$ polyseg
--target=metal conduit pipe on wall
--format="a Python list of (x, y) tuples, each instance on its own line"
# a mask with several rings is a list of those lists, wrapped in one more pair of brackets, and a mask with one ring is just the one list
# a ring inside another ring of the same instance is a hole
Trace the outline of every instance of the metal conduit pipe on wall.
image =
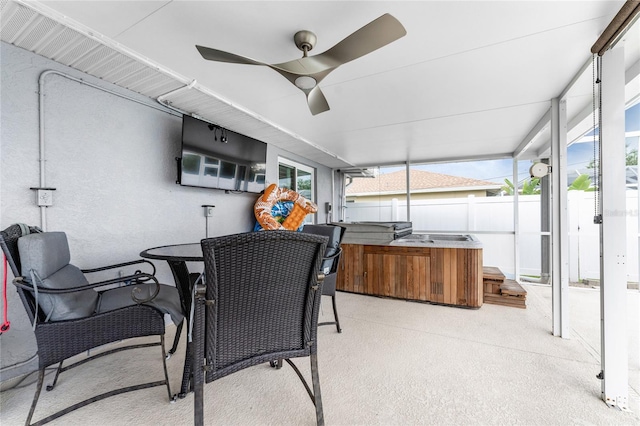
[[(184, 86), (171, 91), (157, 97), (156, 101), (167, 108), (168, 108), (181, 114), (188, 114), (185, 112), (177, 108), (172, 106), (170, 102), (166, 99), (169, 97), (185, 90), (192, 89), (198, 82), (194, 79), (192, 82)], [(209, 120), (204, 120), (207, 121)]]
[[(60, 71), (52, 70), (46, 70), (40, 74), (39, 79), (39, 159), (39, 167), (40, 171), (39, 188), (33, 189), (42, 189), (46, 188), (46, 149), (45, 126), (45, 107), (44, 103), (45, 97), (45, 87), (46, 77), (50, 75), (57, 75), (70, 80), (119, 97), (155, 109), (159, 111), (178, 116), (178, 114), (150, 103), (145, 102), (134, 98), (83, 80)], [(43, 231), (47, 230), (46, 212), (47, 206), (40, 205), (40, 210), (41, 222), (40, 226)]]
[[(146, 103), (140, 100), (88, 82), (60, 71), (52, 70), (46, 70), (41, 73), (38, 79), (39, 111), (39, 188), (46, 188), (47, 183), (46, 176), (46, 161), (45, 114), (45, 88), (46, 78), (51, 75), (57, 75), (67, 79), (111, 94), (166, 113), (174, 115), (178, 115), (173, 112), (150, 103)], [(37, 352), (31, 356), (23, 360), (0, 369), (0, 376), (12, 370), (22, 367), (37, 360)], [(9, 389), (20, 384), (26, 376), (22, 375), (8, 380), (2, 383), (2, 391)], [(46, 212), (47, 206), (40, 206), (40, 211), (41, 221), (40, 226), (43, 231), (47, 231), (47, 217)]]

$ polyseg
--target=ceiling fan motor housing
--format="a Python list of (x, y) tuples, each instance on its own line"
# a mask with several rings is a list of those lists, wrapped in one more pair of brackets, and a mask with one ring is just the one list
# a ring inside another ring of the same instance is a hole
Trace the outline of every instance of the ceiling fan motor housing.
[(304, 52), (306, 57), (306, 52), (311, 51), (315, 45), (317, 41), (317, 37), (313, 32), (306, 30), (296, 32), (294, 36), (294, 41), (298, 49)]

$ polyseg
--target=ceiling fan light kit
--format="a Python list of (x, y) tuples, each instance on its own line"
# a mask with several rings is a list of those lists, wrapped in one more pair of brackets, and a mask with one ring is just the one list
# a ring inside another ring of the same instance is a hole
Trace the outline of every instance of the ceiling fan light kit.
[(374, 51), (406, 35), (406, 30), (398, 20), (389, 14), (384, 14), (348, 36), (334, 46), (322, 53), (312, 56), (307, 55), (314, 47), (318, 38), (313, 32), (305, 30), (296, 32), (294, 36), (294, 43), (303, 53), (303, 57), (279, 64), (269, 64), (231, 53), (198, 45), (195, 46), (205, 60), (250, 65), (259, 65), (269, 67), (280, 74), (306, 94), (308, 106), (313, 116), (329, 110), (329, 106), (318, 84), (332, 71), (344, 64)]
[(309, 90), (314, 88), (317, 84), (316, 80), (312, 77), (308, 76), (299, 76), (301, 77), (297, 77), (294, 83), (297, 87), (303, 90)]

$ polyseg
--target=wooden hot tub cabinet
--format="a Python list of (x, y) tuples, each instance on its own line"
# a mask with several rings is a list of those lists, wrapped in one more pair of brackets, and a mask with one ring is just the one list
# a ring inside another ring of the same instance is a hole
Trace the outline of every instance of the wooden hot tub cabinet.
[(342, 244), (343, 251), (337, 277), (337, 289), (348, 292), (475, 308), (481, 307), (483, 303), (483, 265), (481, 248), (449, 248), (382, 245)]

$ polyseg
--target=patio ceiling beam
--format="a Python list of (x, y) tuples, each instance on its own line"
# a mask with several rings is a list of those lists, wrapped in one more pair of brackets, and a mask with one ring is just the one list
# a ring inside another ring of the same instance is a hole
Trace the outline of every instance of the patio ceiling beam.
[(519, 145), (516, 149), (513, 154), (514, 159), (516, 159), (529, 149), (535, 140), (539, 135), (547, 126), (551, 118), (551, 109), (548, 109)]
[[(568, 133), (568, 144), (570, 145), (592, 129), (593, 125), (591, 117), (594, 112), (592, 104), (587, 104), (584, 108), (577, 113), (569, 120), (567, 125)], [(627, 87), (632, 81), (640, 76), (640, 59), (626, 69), (625, 74), (625, 83)], [(545, 143), (531, 156), (534, 158), (544, 158), (550, 156), (550, 144)], [(636, 94), (627, 94), (625, 98), (627, 105), (632, 105), (640, 95)]]
[(640, 74), (640, 60), (638, 60), (627, 69), (625, 73), (625, 80), (626, 84), (629, 84), (633, 79), (637, 78)]
[[(460, 157), (459, 156), (453, 157), (436, 157), (428, 159), (413, 159), (409, 160), (410, 165), (430, 164), (434, 164), (458, 162), (467, 162), (502, 159), (509, 159), (513, 158), (513, 152), (503, 152), (501, 153), (497, 153), (485, 155), (467, 155)], [(355, 167), (362, 169), (380, 167), (404, 167), (406, 162), (398, 161), (393, 162), (385, 162), (373, 164), (359, 164)]]
[(558, 97), (561, 100), (566, 100), (568, 93), (588, 69), (592, 66), (593, 58), (589, 57), (567, 85)]
[[(619, 40), (624, 31), (630, 26), (631, 20), (636, 19), (640, 9), (640, 3), (636, 1), (628, 1), (620, 11), (598, 41), (593, 45), (592, 53), (602, 55), (606, 49)], [(513, 155), (516, 159), (529, 149), (535, 138), (539, 135), (550, 120), (550, 110), (548, 110), (515, 150)], [(564, 100), (570, 91), (577, 82), (589, 68), (592, 64), (593, 58), (589, 57), (559, 95), (557, 99)], [(640, 61), (637, 61), (628, 68), (625, 74), (625, 80), (627, 84), (640, 74)], [(581, 122), (585, 115), (583, 110), (577, 115), (583, 118), (575, 117), (568, 124), (568, 130), (570, 130), (576, 125)], [(538, 156), (542, 156), (548, 151), (549, 147), (543, 145), (538, 152)], [(584, 108), (591, 114), (592, 106), (588, 106)], [(606, 39), (606, 32), (612, 39)], [(624, 28), (619, 27), (624, 23)]]

